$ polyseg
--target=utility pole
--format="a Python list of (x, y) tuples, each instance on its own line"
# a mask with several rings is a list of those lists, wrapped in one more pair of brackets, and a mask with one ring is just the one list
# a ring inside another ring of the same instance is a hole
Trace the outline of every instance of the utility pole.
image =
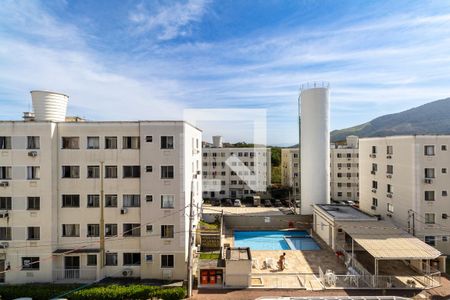
[(100, 226), (99, 230), (100, 238), (100, 270), (102, 270), (105, 264), (105, 234), (104, 213), (104, 174), (103, 176), (104, 168), (104, 163), (102, 160), (100, 163), (100, 218)]
[(193, 204), (193, 198), (194, 178), (196, 178), (196, 175), (194, 174), (191, 181), (190, 201), (189, 224), (189, 228), (188, 249), (188, 256), (187, 271), (188, 275), (187, 282), (188, 287), (187, 296), (189, 299), (192, 295), (193, 275), (193, 268), (192, 266), (193, 262), (192, 247), (193, 233), (193, 229), (192, 231), (194, 217)]

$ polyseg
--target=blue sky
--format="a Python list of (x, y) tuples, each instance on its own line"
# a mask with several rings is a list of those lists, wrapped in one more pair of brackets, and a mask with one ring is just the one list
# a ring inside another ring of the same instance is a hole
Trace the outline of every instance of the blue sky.
[[(69, 113), (96, 120), (181, 119), (185, 108), (237, 108), (268, 109), (268, 143), (285, 145), (297, 143), (297, 107), (298, 89), (301, 83), (317, 80), (331, 82), (331, 128), (337, 129), (359, 124), (381, 115), (396, 112), (438, 99), (450, 97), (450, 1), (299, 1), (213, 1), (209, 0), (169, 1), (31, 1), (2, 0), (0, 4), (0, 119), (18, 119), (30, 105), (30, 89), (42, 89), (64, 92), (70, 96)], [(248, 130), (213, 124), (204, 124), (205, 138), (222, 133), (229, 142), (247, 139)]]

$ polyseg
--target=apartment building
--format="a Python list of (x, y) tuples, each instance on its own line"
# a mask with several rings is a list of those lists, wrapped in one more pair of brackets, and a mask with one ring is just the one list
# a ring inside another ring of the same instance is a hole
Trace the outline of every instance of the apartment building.
[[(355, 202), (359, 202), (359, 161), (358, 136), (348, 136), (345, 144), (331, 144), (330, 149), (330, 194), (332, 200), (337, 201), (349, 200)], [(281, 166), (282, 184), (286, 186), (292, 187), (296, 186), (296, 190), (299, 191), (300, 182), (299, 169), (300, 158), (298, 148), (291, 148), (287, 149), (282, 149), (282, 159)]]
[(418, 135), (416, 136), (397, 136), (377, 138), (364, 138), (360, 140), (360, 208), (364, 211), (391, 221), (433, 246), (445, 254), (450, 254), (450, 204), (448, 194), (450, 190), (450, 149), (450, 135)]
[(265, 192), (267, 188), (271, 183), (271, 149), (263, 147), (247, 148), (224, 148), (220, 137), (215, 137), (215, 143), (210, 147), (202, 148), (203, 164), (202, 168), (203, 172), (203, 197), (206, 199), (224, 199), (228, 198), (235, 199), (244, 199), (260, 192)]
[(330, 168), (331, 173), (330, 178), (331, 190), (331, 199), (339, 202), (344, 200), (358, 202), (359, 200), (359, 161), (358, 136), (347, 136), (345, 144), (337, 145), (339, 144), (333, 144), (330, 150), (331, 159), (330, 160), (331, 165)]
[[(32, 93), (35, 118), (29, 113), (26, 121), (0, 121), (0, 269), (7, 271), (0, 273), (0, 280), (5, 283), (91, 281), (107, 277), (134, 277), (160, 279), (185, 279), (188, 241), (189, 206), (191, 199), (195, 208), (194, 225), (200, 213), (202, 180), (201, 175), (201, 131), (185, 122), (176, 121), (96, 122), (88, 122), (75, 118), (73, 122), (53, 121), (50, 108), (52, 101), (62, 106), (58, 93)], [(100, 238), (104, 233), (105, 239), (103, 250)], [(39, 106), (46, 106), (42, 111)]]

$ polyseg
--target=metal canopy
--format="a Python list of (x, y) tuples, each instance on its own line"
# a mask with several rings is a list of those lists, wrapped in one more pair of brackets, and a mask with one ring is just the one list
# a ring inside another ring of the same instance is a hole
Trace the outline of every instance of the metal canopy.
[(360, 221), (356, 222), (346, 221), (337, 221), (338, 226), (344, 230), (356, 242), (377, 260), (402, 260), (409, 259), (413, 260), (426, 259), (434, 259), (440, 256), (441, 252), (417, 238), (392, 224), (385, 221)]

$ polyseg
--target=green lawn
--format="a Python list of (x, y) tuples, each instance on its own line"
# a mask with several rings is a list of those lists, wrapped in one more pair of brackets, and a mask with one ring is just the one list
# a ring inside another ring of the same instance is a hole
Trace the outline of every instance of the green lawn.
[(199, 223), (200, 228), (208, 229), (213, 230), (219, 230), (219, 224), (215, 223), (208, 223), (202, 220), (200, 220)]
[(200, 259), (208, 259), (212, 260), (219, 259), (219, 253), (209, 252), (203, 252), (205, 253), (200, 253)]

